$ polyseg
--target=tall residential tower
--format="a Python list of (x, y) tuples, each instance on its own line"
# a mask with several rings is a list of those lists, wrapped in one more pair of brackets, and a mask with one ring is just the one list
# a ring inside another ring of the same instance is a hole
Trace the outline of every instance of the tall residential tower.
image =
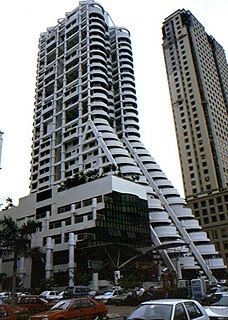
[[(107, 257), (117, 255), (117, 261), (127, 257), (132, 248), (145, 253), (152, 249), (156, 249), (156, 258), (180, 279), (201, 272), (208, 280), (213, 280), (216, 271), (225, 269), (223, 262), (190, 210), (159, 166), (140, 141), (139, 124), (130, 33), (127, 29), (110, 25), (109, 16), (98, 2), (90, 0), (80, 2), (77, 8), (58, 21), (57, 25), (48, 29), (40, 35), (38, 60), (31, 169), (31, 192), (29, 196), (21, 199), (19, 207), (12, 209), (20, 222), (30, 218), (40, 221), (41, 228), (33, 244), (46, 247), (46, 277), (54, 276), (63, 279), (62, 272), (71, 271), (76, 267), (72, 247), (77, 243), (75, 259), (78, 265), (87, 259), (85, 266), (93, 266), (93, 270), (101, 270), (107, 263)], [(79, 249), (85, 247), (88, 253), (78, 261)], [(125, 246), (125, 251), (118, 255), (118, 251)], [(113, 245), (112, 254), (106, 255)], [(101, 255), (102, 248), (106, 254)], [(119, 263), (115, 268), (121, 268)], [(123, 260), (121, 266), (126, 265)]]
[(186, 199), (204, 230), (208, 231), (211, 239), (215, 244), (218, 251), (223, 254), (224, 261), (228, 262), (228, 139), (228, 120), (227, 116), (228, 104), (227, 100), (228, 88), (228, 74), (227, 63), (224, 50), (221, 46), (213, 37), (208, 35), (200, 22), (190, 12), (183, 9), (175, 12), (164, 20), (163, 27), (163, 47), (174, 119)]

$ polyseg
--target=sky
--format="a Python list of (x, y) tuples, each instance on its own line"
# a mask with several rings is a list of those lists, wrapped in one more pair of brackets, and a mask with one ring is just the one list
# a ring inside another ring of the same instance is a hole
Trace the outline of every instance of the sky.
[[(130, 31), (133, 51), (141, 141), (182, 196), (184, 195), (175, 133), (162, 47), (162, 24), (165, 18), (177, 10), (183, 8), (192, 12), (205, 28), (206, 32), (214, 37), (223, 47), (227, 54), (228, 48), (227, 26), (228, 0), (142, 0), (138, 1), (128, 0), (99, 0), (99, 2), (110, 15), (115, 25), (125, 27)], [(29, 186), (33, 117), (38, 47), (40, 33), (46, 31), (47, 27), (56, 26), (58, 18), (65, 18), (65, 13), (71, 11), (78, 6), (79, 0), (10, 0), (1, 2), (0, 7), (1, 14), (0, 25), (1, 34), (0, 67), (0, 131), (4, 132), (0, 176), (0, 205), (8, 197), (12, 198), (14, 204), (18, 206), (18, 199), (29, 195)]]

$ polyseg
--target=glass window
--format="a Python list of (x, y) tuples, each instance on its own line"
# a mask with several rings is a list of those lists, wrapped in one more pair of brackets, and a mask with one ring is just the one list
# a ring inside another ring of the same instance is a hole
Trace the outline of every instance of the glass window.
[(190, 318), (191, 320), (195, 319), (199, 319), (198, 318), (203, 316), (202, 312), (201, 311), (195, 303), (191, 302), (186, 302), (184, 303), (187, 310)]
[(73, 309), (81, 309), (82, 308), (81, 304), (81, 300), (75, 300), (72, 306)]
[(84, 308), (92, 307), (95, 305), (88, 299), (83, 299), (82, 302)]
[(180, 303), (176, 305), (175, 310), (174, 316), (174, 320), (187, 320), (188, 318), (184, 308), (182, 304)]

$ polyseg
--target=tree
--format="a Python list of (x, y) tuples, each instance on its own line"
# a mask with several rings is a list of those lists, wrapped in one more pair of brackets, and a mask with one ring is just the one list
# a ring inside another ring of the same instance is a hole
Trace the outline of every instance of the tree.
[(13, 200), (9, 197), (7, 197), (6, 200), (6, 204), (4, 208), (3, 207), (2, 211), (12, 209), (10, 208), (15, 207), (13, 203)]
[(19, 257), (26, 257), (30, 256), (32, 252), (31, 245), (31, 238), (36, 232), (40, 225), (37, 221), (30, 220), (26, 223), (25, 223), (20, 226), (11, 218), (13, 217), (8, 217), (4, 216), (0, 221), (0, 256), (12, 256), (13, 261), (12, 282), (12, 289), (11, 287), (12, 294), (13, 304), (14, 302), (16, 288), (17, 276), (17, 261)]

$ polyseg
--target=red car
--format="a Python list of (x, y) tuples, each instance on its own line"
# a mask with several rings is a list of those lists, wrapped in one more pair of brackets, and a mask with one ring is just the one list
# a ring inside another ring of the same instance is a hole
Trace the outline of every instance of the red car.
[(19, 314), (26, 314), (30, 315), (47, 310), (49, 310), (51, 306), (47, 303), (49, 302), (42, 298), (41, 298), (38, 296), (29, 295), (27, 296), (21, 296), (17, 299), (16, 304), (14, 307), (14, 312), (16, 315)]
[(0, 304), (0, 319), (3, 320), (15, 320), (15, 316), (11, 307), (9, 306), (11, 305), (5, 304)]
[(48, 320), (57, 320), (70, 319), (85, 320), (102, 319), (106, 317), (107, 313), (105, 304), (96, 301), (89, 297), (85, 297), (87, 298), (82, 298), (64, 299), (55, 304), (49, 311), (39, 313), (31, 316), (29, 320), (39, 320), (43, 319)]

